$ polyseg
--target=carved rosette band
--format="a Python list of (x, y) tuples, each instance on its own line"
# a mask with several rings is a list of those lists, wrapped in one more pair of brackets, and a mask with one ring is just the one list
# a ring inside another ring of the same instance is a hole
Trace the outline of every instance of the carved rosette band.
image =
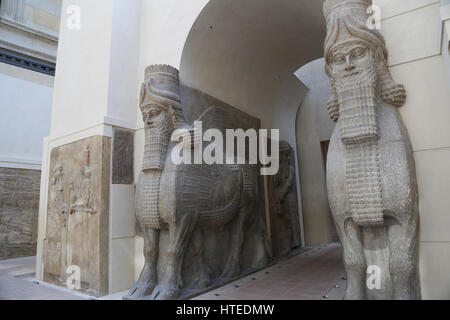
[(367, 143), (348, 145), (346, 147), (346, 181), (349, 194), (349, 202), (353, 220), (358, 224), (362, 226), (371, 226), (382, 225), (384, 221), (383, 214), (383, 208), (381, 182), (381, 178), (379, 161), (378, 142), (367, 142)]

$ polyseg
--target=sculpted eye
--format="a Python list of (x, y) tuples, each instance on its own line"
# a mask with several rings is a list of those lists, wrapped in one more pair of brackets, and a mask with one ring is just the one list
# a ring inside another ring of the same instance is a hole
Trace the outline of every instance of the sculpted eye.
[(346, 60), (344, 55), (340, 54), (338, 54), (333, 57), (333, 62), (336, 64), (341, 64), (345, 63)]
[(152, 118), (157, 117), (161, 112), (161, 110), (152, 110), (151, 112), (150, 110), (149, 117)]
[(358, 59), (364, 57), (366, 53), (366, 49), (364, 48), (359, 48), (355, 49), (352, 53), (352, 55), (351, 55), (353, 59)]

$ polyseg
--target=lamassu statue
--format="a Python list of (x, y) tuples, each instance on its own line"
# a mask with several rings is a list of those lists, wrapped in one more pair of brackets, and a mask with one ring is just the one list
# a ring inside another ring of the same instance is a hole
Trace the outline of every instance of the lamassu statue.
[[(178, 70), (168, 65), (152, 65), (145, 70), (146, 77), (142, 88), (140, 104), (145, 126), (145, 141), (143, 162), (136, 188), (136, 215), (143, 232), (145, 264), (138, 280), (125, 299), (179, 299), (182, 284), (181, 277), (183, 263), (189, 243), (193, 244), (200, 269), (197, 281), (199, 289), (207, 287), (211, 281), (207, 266), (203, 260), (203, 248), (202, 229), (230, 225), (231, 231), (229, 254), (223, 267), (221, 277), (224, 281), (240, 274), (240, 256), (245, 234), (246, 222), (258, 212), (259, 200), (259, 168), (251, 165), (239, 165), (173, 164), (171, 157), (171, 152), (178, 142), (171, 142), (171, 136), (175, 129), (184, 129), (192, 133), (191, 137), (182, 142), (189, 144), (196, 140), (192, 128), (185, 123), (180, 101), (180, 90)], [(224, 119), (219, 114), (215, 113), (217, 109), (213, 107), (206, 111), (200, 119), (207, 130), (211, 119)], [(167, 250), (159, 252), (160, 231), (169, 229)], [(165, 259), (165, 268), (158, 268), (158, 261), (161, 257)]]
[(330, 206), (344, 250), (343, 257), (348, 277), (346, 299), (421, 299), (418, 266), (418, 242), (419, 220), (418, 193), (413, 154), (406, 128), (397, 109), (403, 105), (406, 99), (406, 93), (403, 86), (394, 82), (388, 69), (387, 62), (388, 54), (383, 36), (376, 30), (369, 28), (367, 9), (372, 2), (368, 0), (327, 0), (324, 4), (324, 14), (326, 18), (328, 33), (325, 43), (326, 72), (330, 78), (332, 90), (328, 110), (332, 120), (337, 122), (329, 147), (327, 169), (327, 182)]

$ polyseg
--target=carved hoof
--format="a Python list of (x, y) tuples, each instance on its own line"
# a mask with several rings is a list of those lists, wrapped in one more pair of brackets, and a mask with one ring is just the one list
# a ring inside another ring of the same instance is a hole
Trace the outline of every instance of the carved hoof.
[(146, 296), (150, 294), (151, 294), (154, 289), (156, 284), (153, 282), (143, 282), (141, 283), (139, 282), (135, 284), (135, 285), (130, 291), (127, 295), (122, 298), (124, 300), (135, 300)]
[(175, 300), (179, 297), (180, 289), (176, 286), (165, 284), (163, 285), (159, 285), (156, 287), (151, 295), (146, 297), (143, 297), (144, 300)]

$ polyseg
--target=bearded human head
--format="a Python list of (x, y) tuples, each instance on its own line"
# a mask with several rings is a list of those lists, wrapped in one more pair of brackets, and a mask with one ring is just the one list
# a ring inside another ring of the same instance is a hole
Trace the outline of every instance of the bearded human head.
[(184, 125), (184, 118), (182, 112), (180, 98), (179, 71), (174, 67), (167, 65), (151, 65), (145, 69), (145, 79), (141, 89), (140, 100), (140, 108), (142, 113), (144, 124), (148, 127), (156, 127), (162, 124), (165, 117), (169, 117), (175, 130)]
[(145, 79), (141, 89), (140, 100), (140, 107), (142, 114), (145, 127), (145, 140), (144, 153), (143, 170), (162, 170), (164, 167), (165, 159), (171, 134), (175, 130), (185, 126), (184, 118), (181, 107), (180, 96), (179, 73), (177, 69), (168, 65), (151, 65), (145, 69)]
[(339, 85), (352, 82), (354, 86), (362, 85), (364, 81), (375, 82), (377, 97), (389, 104), (399, 107), (403, 105), (406, 99), (406, 93), (403, 85), (394, 82), (389, 71), (387, 63), (388, 55), (384, 38), (377, 30), (368, 28), (369, 14), (368, 7), (372, 4), (372, 0), (326, 0), (324, 4), (324, 14), (326, 19), (328, 32), (325, 42), (325, 57), (326, 63), (325, 70), (331, 81), (331, 96), (328, 106), (328, 111), (332, 120), (337, 121), (340, 115)]

